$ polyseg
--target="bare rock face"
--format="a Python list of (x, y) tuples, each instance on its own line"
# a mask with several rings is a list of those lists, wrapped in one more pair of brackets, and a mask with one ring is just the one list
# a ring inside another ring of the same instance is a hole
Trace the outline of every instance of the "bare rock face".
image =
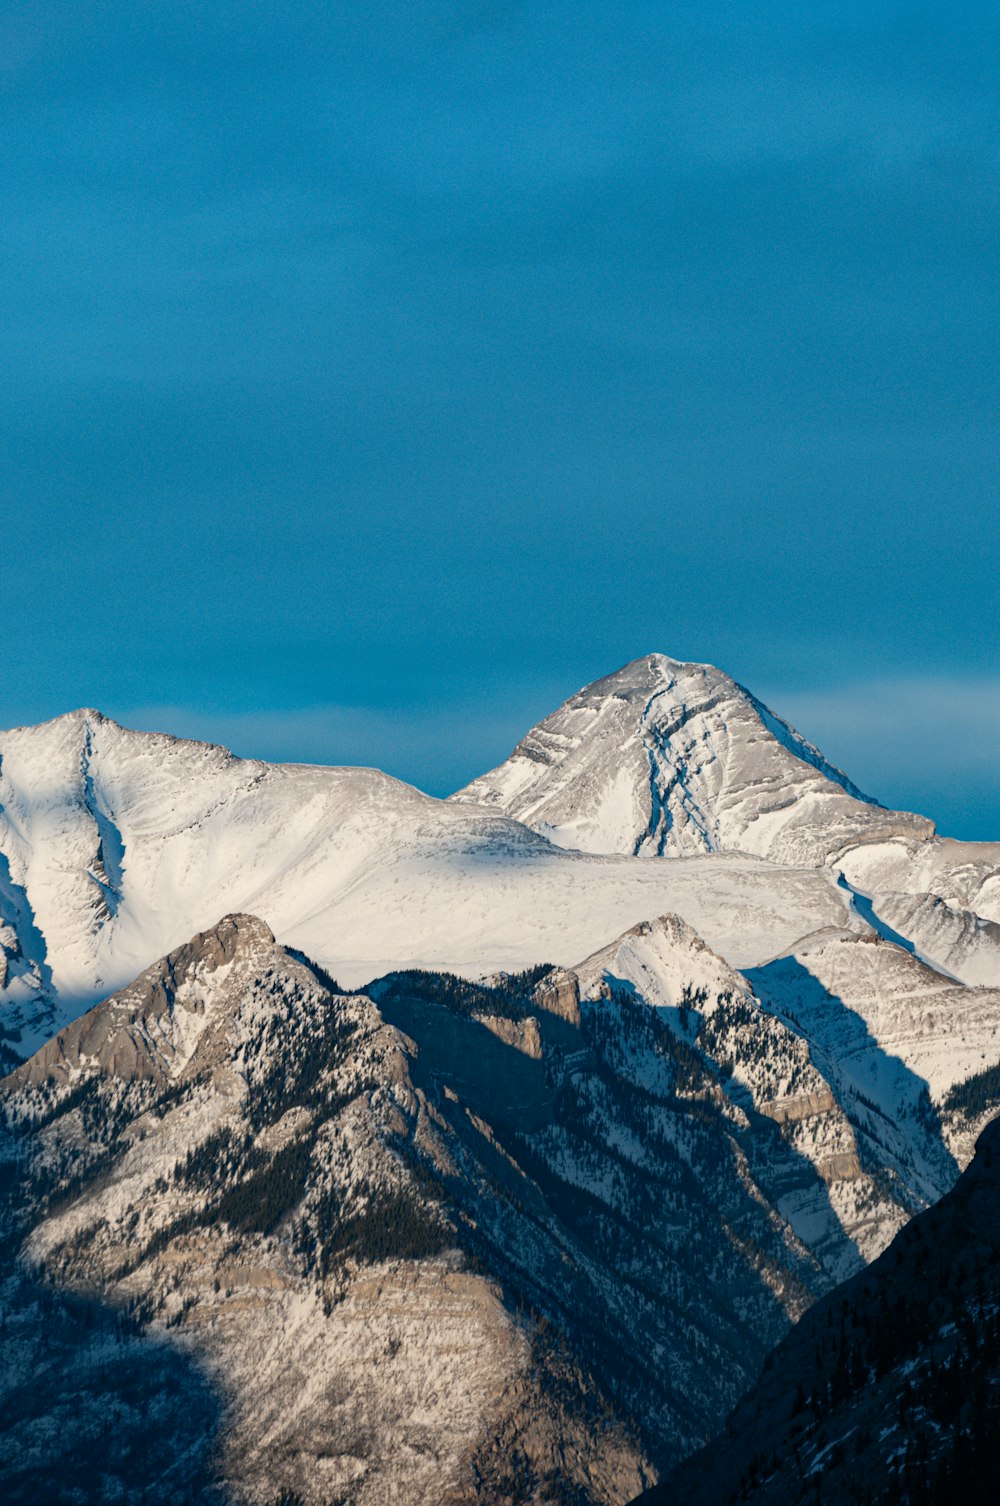
[[(422, 967), (476, 976), (550, 960), (565, 968), (642, 920), (669, 912), (680, 914), (737, 969), (762, 967), (820, 931), (879, 931), (953, 982), (975, 988), (1000, 986), (1000, 844), (949, 842), (921, 817), (881, 808), (747, 690), (716, 669), (653, 653), (584, 689), (528, 733), (510, 759), (444, 802), (373, 770), (274, 765), (236, 758), (222, 748), (128, 730), (90, 709), (0, 734), (0, 1066), (24, 1060), (92, 1003), (122, 989), (145, 968), (224, 914), (259, 914), (280, 942), (302, 951), (352, 988), (392, 969)], [(121, 1039), (122, 1069), (160, 1071), (156, 1042)], [(572, 999), (559, 990), (541, 1009), (572, 1010)]]
[(533, 996), (538, 1008), (565, 1021), (572, 1026), (579, 1026), (581, 1021), (578, 979), (573, 972), (563, 969), (554, 969), (536, 985)]
[(542, 1044), (538, 1021), (530, 1016), (522, 1020), (512, 1020), (499, 1015), (481, 1014), (474, 1017), (501, 1040), (535, 1060), (542, 1060)]
[(999, 1045), (1000, 989), (965, 987), (869, 928), (860, 932), (829, 929), (805, 938), (790, 951), (746, 975), (764, 1005), (803, 1035), (850, 1114), (862, 1141), (918, 1192), (918, 1200), (933, 1201), (947, 1190), (969, 1158), (984, 1112), (1000, 1103), (997, 1089), (990, 1089), (982, 1099), (975, 1122), (950, 1112), (952, 1097), (966, 1083), (996, 1068)]
[(933, 893), (886, 893), (873, 896), (873, 905), (880, 917), (911, 942), (920, 955), (933, 958), (938, 967), (966, 985), (975, 986), (995, 985), (1000, 976), (1000, 924)]
[[(935, 1012), (946, 1009), (978, 1061), (991, 1024), (988, 991), (962, 989), (871, 931), (827, 931), (749, 977), (729, 966), (678, 914), (641, 922), (570, 968), (499, 974), (487, 984), (425, 970), (393, 973), (349, 995), (251, 915), (228, 915), (72, 1024), (2, 1083), (0, 1181), (13, 1276), (0, 1290), (0, 1375), (8, 1374), (11, 1425), (30, 1414), (30, 1459), (0, 1427), (0, 1489), (10, 1501), (61, 1500), (63, 1457), (75, 1457), (93, 1498), (270, 1506), (284, 1496), (311, 1506), (414, 1506), (436, 1500), (460, 1506), (620, 1506), (710, 1437), (784, 1332), (819, 1298), (882, 1251), (896, 1230), (955, 1180), (957, 1148), (994, 1101), (996, 1069), (934, 1078), (936, 1097), (877, 1041), (936, 1051)], [(173, 1494), (150, 1495), (154, 1450), (109, 1449), (101, 1414), (141, 1435), (153, 1408), (170, 1452), (187, 1460)], [(86, 1404), (71, 1410), (42, 1359), (48, 1320)], [(203, 1432), (168, 1402), (195, 1375)], [(119, 1349), (134, 1379), (109, 1391), (107, 1354)], [(845, 972), (868, 1015), (843, 1005)]]
[[(227, 914), (258, 914), (282, 943), (300, 950), (353, 988), (394, 968), (421, 966), (476, 975), (525, 967), (547, 959), (566, 966), (645, 916), (678, 909), (718, 947), (743, 963), (768, 957), (823, 923), (846, 923), (847, 901), (818, 870), (768, 871), (759, 860), (718, 853), (681, 865), (637, 863), (629, 852), (600, 863), (559, 846), (496, 809), (432, 798), (375, 770), (273, 765), (235, 758), (224, 749), (126, 729), (96, 712), (80, 711), (39, 726), (0, 732), (0, 942), (8, 974), (0, 992), (0, 1033), (9, 1050), (24, 1060), (72, 1018), (130, 983), (142, 970)], [(753, 905), (731, 902), (751, 890)]]
[[(832, 1078), (828, 1061), (813, 1054), (807, 1036), (706, 945), (681, 917), (667, 914), (652, 922), (642, 922), (582, 963), (576, 971), (584, 1010), (589, 1001), (605, 1000), (605, 1016), (614, 1008), (632, 1010), (639, 1001), (652, 1008), (698, 1056), (693, 1071), (702, 1095), (755, 1126), (755, 1140), (766, 1141), (762, 1120), (779, 1129), (767, 1152), (771, 1192), (794, 1231), (815, 1252), (830, 1275), (841, 1280), (879, 1253), (910, 1212), (950, 1185), (954, 1174), (949, 1153), (932, 1136), (930, 1149), (941, 1183), (932, 1192), (912, 1173), (910, 1145), (888, 1156), (880, 1140), (870, 1135), (846, 1084)], [(636, 1087), (648, 1088), (653, 1081), (648, 1062), (622, 1058), (619, 1072), (637, 1072)], [(711, 1074), (698, 1073), (700, 1064), (711, 1064)]]

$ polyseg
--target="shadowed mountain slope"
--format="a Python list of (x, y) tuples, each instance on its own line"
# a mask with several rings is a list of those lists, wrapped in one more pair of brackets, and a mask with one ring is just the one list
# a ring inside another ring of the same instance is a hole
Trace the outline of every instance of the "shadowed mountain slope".
[(976, 1506), (996, 1500), (996, 1462), (1000, 1454), (1000, 1120), (984, 1130), (974, 1159), (950, 1194), (903, 1229), (888, 1250), (869, 1268), (816, 1305), (769, 1357), (759, 1380), (734, 1411), (723, 1433), (665, 1482), (642, 1497), (642, 1506), (815, 1506), (949, 1506), (958, 1500)]

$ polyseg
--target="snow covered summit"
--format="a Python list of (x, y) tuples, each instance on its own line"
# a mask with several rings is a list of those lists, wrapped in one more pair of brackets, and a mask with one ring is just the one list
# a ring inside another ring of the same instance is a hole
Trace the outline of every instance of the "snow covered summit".
[(507, 761), (454, 795), (452, 800), (484, 806), (517, 818), (561, 846), (597, 853), (673, 856), (720, 851), (742, 851), (779, 861), (807, 865), (824, 863), (848, 846), (899, 837), (932, 837), (933, 824), (921, 816), (887, 811), (861, 792), (813, 746), (721, 670), (652, 653), (581, 690), (530, 731)]

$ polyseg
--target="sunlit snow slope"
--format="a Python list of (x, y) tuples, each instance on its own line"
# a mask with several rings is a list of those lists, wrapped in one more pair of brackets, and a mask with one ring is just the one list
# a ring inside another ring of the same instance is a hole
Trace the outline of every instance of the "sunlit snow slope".
[(919, 816), (886, 811), (863, 795), (813, 747), (724, 673), (708, 665), (681, 663), (662, 655), (650, 655), (580, 691), (528, 733), (508, 760), (451, 798), (505, 811), (546, 834), (561, 845), (594, 852), (669, 855), (738, 850), (793, 863), (815, 863), (858, 841), (905, 835), (920, 838), (932, 834), (932, 824)]

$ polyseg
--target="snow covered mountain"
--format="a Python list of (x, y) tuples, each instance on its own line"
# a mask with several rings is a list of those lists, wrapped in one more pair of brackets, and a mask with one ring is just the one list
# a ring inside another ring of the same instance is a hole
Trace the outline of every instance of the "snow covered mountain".
[(816, 749), (723, 672), (707, 665), (687, 664), (654, 653), (581, 690), (529, 732), (507, 761), (451, 798), (514, 816), (560, 845), (596, 853), (672, 856), (736, 850), (800, 866), (822, 862), (858, 842), (931, 836), (934, 826), (922, 817), (887, 811), (862, 793)]
[[(860, 930), (871, 923), (962, 983), (1000, 982), (1000, 846), (938, 840), (922, 818), (885, 811), (865, 799), (811, 747), (720, 672), (650, 655), (583, 692), (530, 733), (508, 764), (444, 802), (373, 770), (283, 766), (235, 758), (222, 748), (126, 730), (94, 711), (78, 711), (41, 726), (0, 733), (0, 994), (12, 1051), (22, 1056), (61, 1023), (226, 911), (259, 912), (280, 936), (355, 985), (392, 966), (432, 965), (473, 973), (548, 959), (565, 963), (638, 921), (668, 911), (682, 914), (733, 966), (757, 966), (824, 926)], [(636, 854), (686, 855), (683, 862), (637, 863)]]
[(123, 729), (97, 713), (84, 710), (36, 727), (0, 734), (0, 986), (11, 1049), (23, 1056), (67, 1019), (227, 912), (259, 913), (285, 943), (299, 947), (352, 986), (396, 966), (428, 965), (473, 973), (574, 959), (643, 918), (677, 910), (736, 965), (759, 963), (821, 925), (851, 925), (850, 899), (825, 872), (776, 868), (743, 856), (654, 865), (566, 852), (509, 817), (462, 803), (436, 800), (375, 770), (272, 765), (236, 758), (221, 748)]
[[(106, 1344), (120, 1340), (144, 1402), (180, 1382), (162, 1338), (174, 1329), (211, 1391), (224, 1467), (248, 1502), (341, 1497), (369, 1506), (423, 1499), (618, 1504), (711, 1434), (785, 1328), (822, 1293), (878, 1256), (899, 1228), (950, 1189), (1000, 1100), (1000, 845), (948, 842), (922, 817), (884, 810), (720, 671), (650, 655), (582, 692), (530, 733), (506, 765), (443, 802), (374, 770), (270, 765), (205, 745), (125, 729), (92, 710), (0, 734), (0, 1049), (13, 1073), (3, 1088), (7, 1166), (29, 1168), (23, 1198), (12, 1179), (8, 1234), (49, 1285), (12, 1277), (5, 1295), (12, 1377), (39, 1371), (44, 1291), (97, 1295), (93, 1347), (79, 1350), (83, 1393), (104, 1387)], [(176, 1418), (185, 1499), (214, 1503), (219, 1459)], [(102, 1469), (101, 1409), (85, 1405), (82, 1456)], [(34, 1392), (39, 1439), (59, 1433), (57, 1388)], [(59, 1307), (55, 1348), (81, 1330), (80, 1310)]]
[[(12, 1065), (84, 1009), (225, 913), (258, 913), (277, 936), (353, 987), (391, 969), (424, 966), (475, 976), (547, 962), (567, 966), (642, 922), (669, 913), (681, 916), (728, 965), (749, 972), (760, 995), (819, 1052), (866, 1060), (868, 1077), (854, 1089), (894, 1117), (926, 1086), (938, 1099), (1000, 1057), (992, 1023), (1000, 974), (1000, 846), (943, 841), (923, 818), (886, 811), (864, 798), (820, 754), (721, 672), (653, 655), (582, 691), (526, 738), (507, 765), (444, 802), (373, 770), (274, 765), (236, 758), (221, 748), (125, 729), (94, 711), (0, 734), (0, 1043)], [(861, 1051), (853, 1021), (861, 1021), (872, 1050)]]
[[(0, 1290), (0, 1352), (13, 1422), (0, 1425), (0, 1481), (6, 1500), (58, 1499), (59, 1458), (73, 1457), (72, 1488), (98, 1481), (105, 1498), (149, 1500), (135, 1460), (101, 1431), (102, 1399), (119, 1410), (115, 1436), (143, 1430), (142, 1414), (167, 1365), (162, 1342), (172, 1336), (200, 1384), (211, 1450), (161, 1398), (161, 1427), (178, 1442), (172, 1487), (184, 1501), (215, 1502), (220, 1476), (238, 1501), (349, 1499), (356, 1506), (420, 1506), (429, 1500), (618, 1506), (716, 1430), (771, 1346), (814, 1299), (879, 1252), (906, 1220), (914, 1193), (872, 1140), (865, 1146), (803, 1040), (762, 1005), (746, 982), (674, 915), (641, 924), (570, 970), (539, 970), (478, 985), (440, 973), (391, 973), (363, 995), (347, 995), (251, 916), (231, 916), (172, 953), (54, 1037), (0, 1088), (0, 1166), (6, 1236), (34, 1268)], [(83, 1402), (69, 1417), (40, 1357), (74, 1325), (72, 1309), (40, 1308), (39, 1277), (57, 1292), (100, 1304), (70, 1348)]]
[(965, 843), (936, 838), (932, 822), (913, 814), (886, 810), (861, 792), (814, 747), (729, 676), (709, 665), (687, 664), (654, 653), (581, 690), (529, 732), (507, 761), (450, 798), (513, 816), (557, 844), (594, 853), (675, 856), (697, 853), (745, 853), (796, 866), (825, 865), (843, 876), (863, 902), (864, 916), (885, 934), (896, 930), (932, 963), (966, 983), (1000, 983), (1000, 843)]

